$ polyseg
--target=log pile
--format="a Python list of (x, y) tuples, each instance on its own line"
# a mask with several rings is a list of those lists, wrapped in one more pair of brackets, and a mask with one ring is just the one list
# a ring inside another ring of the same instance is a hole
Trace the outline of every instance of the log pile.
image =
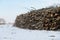
[(21, 28), (34, 30), (59, 30), (60, 28), (60, 7), (50, 7), (48, 8), (44, 8), (36, 10), (32, 10), (32, 11), (25, 13), (27, 14), (22, 14), (18, 16), (17, 16), (15, 21), (14, 26)]

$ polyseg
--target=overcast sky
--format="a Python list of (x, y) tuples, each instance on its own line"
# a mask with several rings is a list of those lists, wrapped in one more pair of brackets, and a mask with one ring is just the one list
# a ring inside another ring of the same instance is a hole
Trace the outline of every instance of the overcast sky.
[(60, 4), (60, 0), (0, 0), (0, 18), (4, 18), (7, 22), (14, 22), (15, 19), (17, 15), (21, 14), (22, 13), (26, 13), (24, 12), (30, 11), (31, 7), (33, 7), (37, 9), (41, 8), (46, 7), (57, 4)]

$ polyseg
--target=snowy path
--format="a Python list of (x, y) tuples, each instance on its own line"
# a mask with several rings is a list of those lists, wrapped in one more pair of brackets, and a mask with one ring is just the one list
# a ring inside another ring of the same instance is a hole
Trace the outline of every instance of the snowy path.
[[(42, 30), (40, 31), (34, 30), (36, 31), (32, 30), (27, 30), (21, 29), (14, 27), (13, 27), (10, 25), (0, 25), (0, 40), (54, 40), (52, 39), (56, 40), (60, 40), (60, 31), (46, 31)], [(51, 36), (51, 37), (50, 38), (50, 36)]]

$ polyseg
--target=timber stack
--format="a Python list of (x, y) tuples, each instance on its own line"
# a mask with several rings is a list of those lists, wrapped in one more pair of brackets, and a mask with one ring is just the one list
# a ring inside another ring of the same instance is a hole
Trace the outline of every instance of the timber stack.
[(47, 8), (44, 8), (36, 10), (33, 10), (24, 14), (19, 15), (17, 16), (15, 21), (14, 26), (21, 28), (34, 30), (59, 30), (60, 28), (60, 7), (51, 7)]

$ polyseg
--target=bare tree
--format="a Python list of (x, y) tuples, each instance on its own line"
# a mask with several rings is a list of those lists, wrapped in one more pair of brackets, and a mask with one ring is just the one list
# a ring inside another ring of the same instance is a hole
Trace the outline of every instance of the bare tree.
[(0, 18), (0, 24), (5, 24), (5, 20), (2, 18)]

